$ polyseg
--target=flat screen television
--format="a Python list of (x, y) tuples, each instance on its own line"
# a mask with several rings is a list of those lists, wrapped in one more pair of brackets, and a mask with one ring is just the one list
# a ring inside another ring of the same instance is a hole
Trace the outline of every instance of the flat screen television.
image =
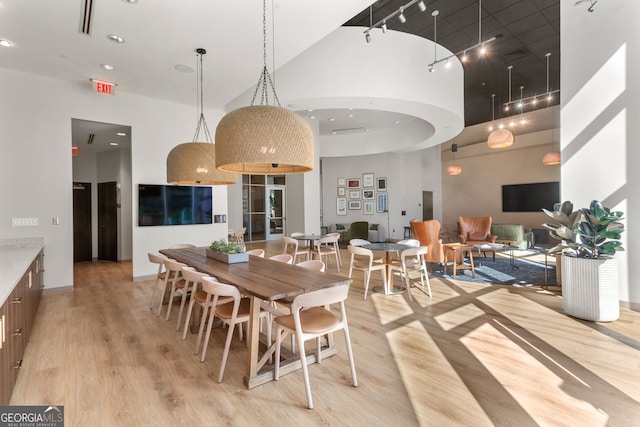
[(139, 202), (138, 211), (139, 217), (138, 226), (202, 224), (212, 224), (212, 188), (204, 186), (179, 186), (144, 184), (139, 184), (138, 198)]
[(542, 208), (553, 210), (554, 204), (559, 202), (560, 195), (559, 182), (545, 182), (541, 183), (520, 184), (512, 185), (502, 185), (502, 198), (503, 212), (541, 212)]

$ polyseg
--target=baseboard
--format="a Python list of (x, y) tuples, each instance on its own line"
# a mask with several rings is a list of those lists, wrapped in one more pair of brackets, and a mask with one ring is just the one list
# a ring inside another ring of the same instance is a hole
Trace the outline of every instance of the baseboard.
[(62, 286), (64, 287), (46, 288), (46, 286), (43, 290), (43, 295), (56, 294), (58, 293), (73, 292), (73, 286)]

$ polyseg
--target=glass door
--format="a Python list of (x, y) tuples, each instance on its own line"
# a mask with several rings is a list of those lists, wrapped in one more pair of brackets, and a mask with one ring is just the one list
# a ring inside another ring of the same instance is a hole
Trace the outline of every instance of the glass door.
[(265, 209), (267, 213), (266, 218), (266, 227), (267, 233), (266, 240), (276, 240), (281, 239), (285, 232), (285, 185), (267, 185), (267, 196)]

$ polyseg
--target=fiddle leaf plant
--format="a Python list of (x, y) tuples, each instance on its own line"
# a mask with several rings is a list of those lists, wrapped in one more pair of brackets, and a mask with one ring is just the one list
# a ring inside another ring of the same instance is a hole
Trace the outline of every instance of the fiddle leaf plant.
[(241, 243), (231, 242), (227, 242), (221, 238), (220, 240), (212, 242), (209, 248), (210, 249), (215, 251), (224, 253), (229, 254), (233, 254), (242, 253), (246, 251), (245, 245)]
[(580, 258), (605, 259), (610, 258), (618, 251), (624, 250), (620, 241), (624, 226), (621, 221), (624, 214), (620, 211), (613, 211), (603, 206), (601, 202), (593, 200), (588, 208), (584, 208), (573, 211), (573, 204), (568, 201), (555, 204), (553, 211), (542, 209), (548, 216), (554, 219), (555, 223), (547, 223), (541, 224), (548, 230), (551, 237), (561, 242), (548, 252), (552, 253), (561, 251), (568, 255)]

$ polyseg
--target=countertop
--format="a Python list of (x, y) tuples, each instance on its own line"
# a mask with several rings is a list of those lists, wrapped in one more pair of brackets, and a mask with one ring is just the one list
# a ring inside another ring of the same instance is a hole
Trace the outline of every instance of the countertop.
[(0, 304), (4, 303), (10, 294), (21, 279), (44, 246), (44, 238), (27, 238), (23, 239), (0, 239)]

